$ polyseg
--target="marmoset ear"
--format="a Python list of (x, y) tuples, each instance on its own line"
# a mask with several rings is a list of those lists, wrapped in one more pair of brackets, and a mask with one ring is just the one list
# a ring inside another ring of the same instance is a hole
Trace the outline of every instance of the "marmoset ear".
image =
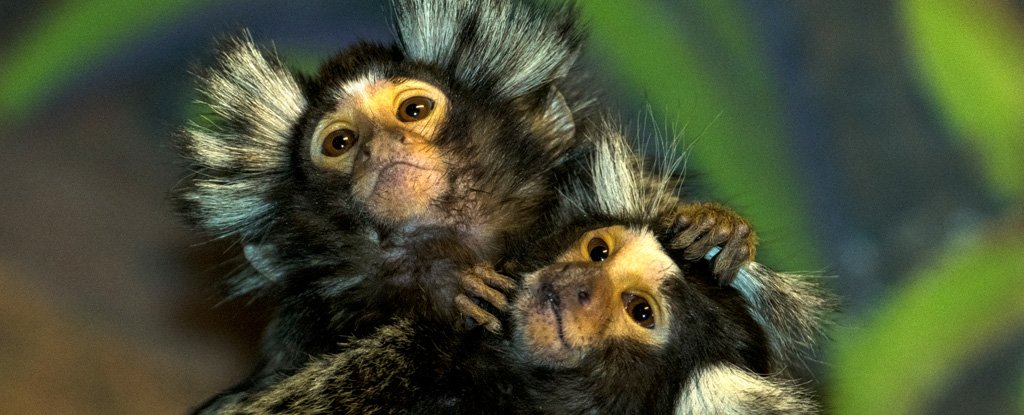
[[(509, 1), (473, 0), (425, 1), (419, 0), (394, 0), (392, 4), (396, 13), (395, 28), (401, 49), (410, 59), (435, 65), (451, 76), (460, 84), (487, 91), (499, 100), (510, 100), (527, 95), (566, 76), (578, 57), (583, 36), (578, 24), (578, 12), (569, 4), (562, 5), (548, 13), (539, 10), (545, 7)], [(540, 14), (549, 18), (537, 18)]]
[(534, 136), (539, 140), (541, 145), (551, 154), (562, 154), (575, 140), (576, 126), (573, 112), (562, 93), (556, 87), (552, 86), (517, 100), (523, 114), (526, 114), (526, 121)]
[(256, 238), (267, 225), (275, 208), (269, 195), (289, 174), (289, 156), (296, 125), (306, 109), (307, 101), (297, 80), (273, 52), (262, 50), (255, 45), (247, 32), (222, 44), (216, 64), (198, 73), (198, 88), (203, 103), (209, 106), (211, 123), (192, 123), (180, 133), (177, 144), (182, 154), (188, 159), (194, 175), (177, 193), (185, 215), (194, 223), (221, 236), (238, 235), (245, 239)]
[(822, 289), (814, 276), (778, 273), (759, 263), (752, 262), (741, 267), (735, 279), (731, 284), (747, 301), (752, 316), (765, 330), (770, 349), (776, 359), (785, 366), (804, 357), (823, 336), (823, 332), (829, 323), (827, 319), (828, 314), (836, 311), (836, 299), (829, 293)]

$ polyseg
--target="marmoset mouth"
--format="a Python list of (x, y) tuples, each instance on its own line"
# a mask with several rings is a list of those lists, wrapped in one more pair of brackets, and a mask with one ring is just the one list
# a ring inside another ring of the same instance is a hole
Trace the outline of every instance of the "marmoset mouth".
[(375, 174), (372, 193), (389, 192), (398, 189), (406, 188), (411, 191), (424, 192), (441, 182), (442, 172), (403, 160), (385, 162), (378, 168), (374, 169)]
[(557, 293), (550, 284), (544, 284), (541, 288), (541, 293), (543, 296), (543, 305), (551, 311), (555, 319), (556, 329), (560, 343), (567, 350), (571, 348), (566, 338), (564, 333), (561, 303)]
[(378, 174), (382, 174), (386, 171), (397, 168), (411, 168), (419, 170), (430, 171), (435, 171), (425, 167), (406, 161), (397, 161), (389, 162), (377, 169)]
[(391, 223), (414, 218), (421, 218), (428, 213), (431, 205), (437, 197), (447, 191), (448, 183), (445, 179), (445, 172), (443, 165), (439, 166), (426, 160), (396, 157), (362, 164), (353, 174), (353, 197), (358, 201), (365, 203), (370, 213), (380, 220)]

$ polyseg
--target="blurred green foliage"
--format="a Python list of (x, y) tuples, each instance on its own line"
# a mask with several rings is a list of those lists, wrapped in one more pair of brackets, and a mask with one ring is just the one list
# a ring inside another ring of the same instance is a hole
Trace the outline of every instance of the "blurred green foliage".
[(860, 327), (849, 327), (837, 333), (832, 363), (834, 370), (831, 398), (836, 414), (900, 414), (921, 413), (922, 407), (943, 384), (969, 363), (1007, 340), (1006, 333), (1024, 326), (1024, 278), (1020, 275), (1024, 265), (1024, 239), (984, 240), (964, 246), (951, 247), (940, 256), (940, 260), (917, 273)]
[(196, 0), (153, 0), (144, 2), (128, 0), (80, 0), (66, 2), (25, 34), (23, 39), (3, 58), (0, 70), (0, 121), (15, 121), (22, 118), (46, 96), (63, 87), (76, 74), (87, 71), (135, 38), (149, 32), (160, 23), (172, 21), (174, 16), (204, 3)]
[(976, 152), (984, 162), (992, 188), (1004, 197), (1020, 201), (1024, 193), (1024, 50), (1024, 18), (1016, 13), (1012, 3), (995, 0), (978, 1), (962, 0), (904, 0), (901, 7), (908, 40), (924, 84), (947, 121), (967, 143), (966, 149)]
[[(611, 65), (632, 90), (644, 91), (661, 119), (682, 113), (689, 128), (681, 144), (700, 168), (714, 190), (736, 201), (760, 230), (784, 231), (788, 239), (770, 247), (779, 258), (768, 263), (789, 269), (816, 269), (821, 260), (805, 221), (804, 200), (791, 166), (780, 115), (776, 108), (776, 86), (766, 70), (749, 18), (734, 0), (693, 2), (704, 31), (699, 41), (660, 9), (659, 3), (592, 0), (581, 5), (591, 27), (595, 54)], [(977, 354), (998, 346), (1007, 333), (1024, 328), (1023, 240), (980, 236), (971, 245), (946, 247), (941, 260), (920, 271), (864, 321), (854, 323), (837, 333), (833, 350), (834, 382), (828, 389), (836, 413), (914, 413)], [(1009, 5), (997, 0), (904, 0), (898, 4), (922, 83), (949, 124), (965, 141), (965, 149), (980, 154), (993, 191), (1016, 203), (1024, 197), (1024, 75), (1024, 32), (1020, 17), (1008, 12)], [(30, 112), (41, 99), (152, 27), (205, 3), (197, 1), (165, 0), (138, 2), (123, 0), (70, 1), (32, 30), (0, 62), (0, 121), (17, 121)], [(719, 52), (711, 62), (702, 52), (710, 48)]]
[[(911, 283), (891, 297), (875, 314), (854, 328), (842, 331), (836, 338), (833, 356), (834, 371), (831, 398), (836, 414), (871, 413), (920, 413), (924, 406), (956, 372), (1008, 339), (1006, 334), (1024, 331), (1024, 241), (1019, 235), (1020, 226), (1010, 219), (1009, 229), (1017, 229), (1015, 240), (982, 235), (981, 241), (969, 246), (948, 246), (938, 262), (912, 276)], [(979, 153), (993, 190), (1018, 206), (1024, 193), (1024, 80), (1024, 26), (1007, 3), (994, 0), (980, 2), (961, 0), (905, 0), (900, 4), (908, 40), (924, 85), (951, 126), (965, 139), (967, 150)]]

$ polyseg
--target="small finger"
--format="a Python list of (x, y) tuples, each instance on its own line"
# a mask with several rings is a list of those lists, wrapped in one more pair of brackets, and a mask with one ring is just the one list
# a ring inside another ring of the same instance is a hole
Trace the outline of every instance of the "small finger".
[(687, 248), (698, 242), (701, 237), (714, 225), (714, 220), (709, 221), (699, 221), (676, 236), (672, 241), (672, 247), (676, 249)]
[(722, 252), (713, 264), (712, 271), (723, 285), (727, 285), (734, 280), (739, 269), (744, 264), (749, 262), (748, 255), (748, 249), (743, 245), (738, 247), (729, 247)]
[(471, 275), (462, 276), (461, 286), (468, 294), (486, 302), (497, 309), (501, 311), (507, 310), (508, 304), (508, 297), (502, 292), (497, 290), (486, 284), (478, 278), (475, 278)]
[(684, 214), (682, 213), (677, 216), (673, 225), (673, 232), (679, 232), (691, 226), (693, 222), (693, 218), (688, 214)]
[(734, 236), (722, 245), (722, 251), (716, 261), (715, 272), (718, 273), (718, 270), (731, 266), (731, 264), (738, 261), (742, 263), (743, 259), (742, 256), (746, 255), (745, 240), (737, 235), (732, 235)]
[(460, 312), (488, 330), (494, 333), (501, 333), (501, 323), (495, 316), (485, 310), (464, 294), (457, 294), (454, 300), (457, 308)]
[(499, 273), (489, 268), (481, 268), (476, 271), (477, 274), (485, 284), (491, 287), (507, 293), (513, 290), (517, 285), (515, 280), (509, 277)]
[(709, 221), (713, 225), (708, 230), (684, 250), (684, 258), (688, 260), (695, 260), (704, 257), (712, 247), (720, 245), (727, 238), (727, 234), (723, 235), (720, 229), (713, 227), (714, 221)]

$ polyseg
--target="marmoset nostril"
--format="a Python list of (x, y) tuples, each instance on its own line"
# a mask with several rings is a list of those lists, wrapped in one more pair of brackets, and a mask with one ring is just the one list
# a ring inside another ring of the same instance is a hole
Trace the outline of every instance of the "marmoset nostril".
[(589, 304), (590, 302), (590, 296), (588, 292), (584, 290), (582, 290), (578, 292), (578, 300), (580, 304), (581, 305), (585, 306)]

